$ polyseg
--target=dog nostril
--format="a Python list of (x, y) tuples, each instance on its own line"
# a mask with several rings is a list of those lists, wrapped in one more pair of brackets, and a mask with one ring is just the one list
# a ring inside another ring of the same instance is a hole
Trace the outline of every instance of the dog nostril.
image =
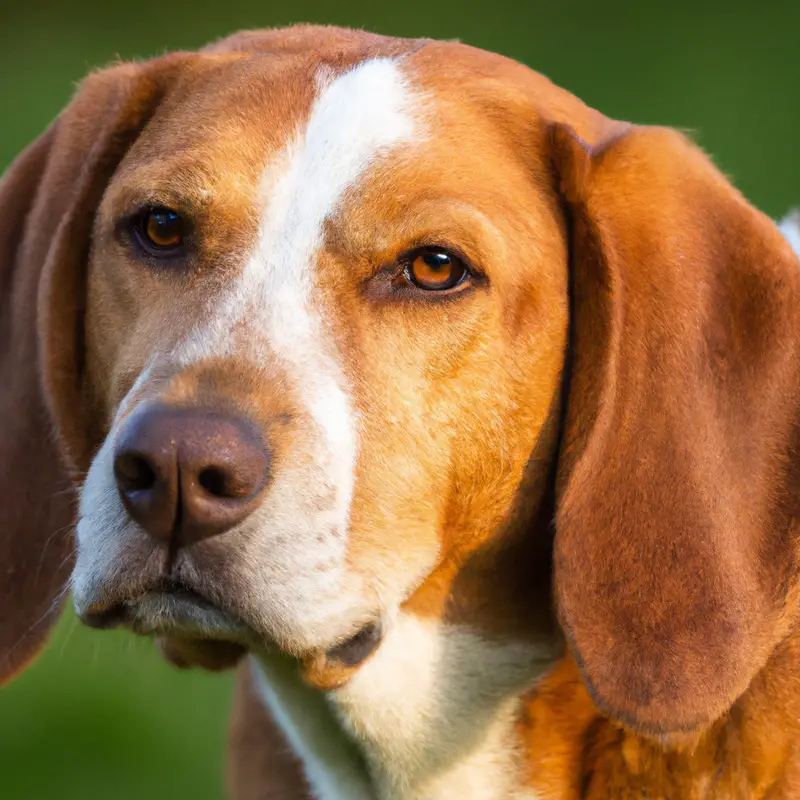
[(247, 418), (231, 417), (212, 410), (165, 406), (154, 404), (134, 413), (121, 431), (117, 442), (113, 469), (120, 498), (128, 515), (155, 539), (174, 541), (176, 547), (183, 547), (226, 531), (237, 525), (251, 513), (259, 503), (269, 475), (270, 455), (259, 430)]
[(138, 454), (129, 453), (118, 456), (114, 464), (115, 476), (120, 487), (126, 491), (135, 491), (150, 490), (155, 486), (157, 479), (156, 471), (149, 461), (144, 457)]
[(198, 478), (198, 482), (205, 491), (214, 497), (227, 498), (235, 496), (235, 493), (231, 491), (228, 478), (222, 470), (214, 467), (206, 467), (200, 471)]

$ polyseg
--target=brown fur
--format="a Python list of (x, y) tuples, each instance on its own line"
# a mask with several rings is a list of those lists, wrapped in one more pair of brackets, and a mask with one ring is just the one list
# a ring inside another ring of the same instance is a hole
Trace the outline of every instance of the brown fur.
[[(0, 416), (10, 421), (0, 437), (0, 558), (10, 579), (1, 585), (0, 672), (10, 676), (33, 657), (56, 613), (52, 604), (69, 574), (73, 502), (66, 475), (81, 478), (154, 345), (168, 351), (192, 322), (192, 314), (238, 268), (255, 235), (254, 196), (265, 154), (274, 153), (312, 102), (312, 73), (322, 62), (337, 72), (368, 56), (406, 54), (418, 84), (434, 98), (441, 127), (421, 158), (392, 163), (372, 175), (329, 224), (317, 277), (334, 310), (335, 338), (365, 422), (348, 556), (359, 566), (388, 549), (401, 556), (437, 546), (443, 557), (403, 608), (408, 613), (467, 625), (485, 638), (558, 641), (550, 593), (570, 650), (526, 697), (517, 727), (530, 788), (553, 798), (788, 798), (800, 793), (796, 625), (797, 559), (798, 262), (771, 222), (745, 202), (699, 150), (674, 131), (616, 124), (517, 63), (456, 44), (387, 39), (333, 28), (242, 33), (200, 52), (110, 68), (89, 78), (56, 124), (15, 163), (0, 185), (0, 279), (6, 347), (0, 355)], [(227, 360), (176, 373), (163, 362), (140, 396), (197, 401), (211, 396), (243, 408), (268, 430), (278, 455), (302, 432), (294, 397), (281, 371), (254, 375), (246, 365)], [(488, 284), (445, 306), (389, 303), (371, 272), (427, 233), (431, 219), (487, 270)], [(308, 796), (298, 766), (241, 672), (231, 731), (230, 792), (239, 800)], [(203, 246), (190, 274), (168, 279), (121, 254), (114, 223), (126, 210), (154, 200), (184, 209), (202, 223)], [(335, 686), (350, 674), (315, 653), (306, 655), (308, 681)], [(416, 410), (395, 408), (397, 376), (412, 376), (423, 389)], [(223, 547), (212, 539), (197, 550), (198, 568), (224, 564)], [(146, 573), (147, 551), (131, 549), (128, 567), (133, 581)], [(415, 442), (413, 469), (397, 458), (410, 438)], [(270, 117), (246, 113), (268, 102)]]

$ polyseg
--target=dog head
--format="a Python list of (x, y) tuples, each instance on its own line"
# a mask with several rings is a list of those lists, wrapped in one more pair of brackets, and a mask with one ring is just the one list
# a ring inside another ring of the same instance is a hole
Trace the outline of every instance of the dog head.
[(237, 36), (200, 52), (113, 67), (89, 77), (59, 120), (12, 168), (2, 184), (2, 252), (8, 326), (2, 405), (12, 423), (2, 439), (7, 522), (0, 541), (24, 602), (9, 624), (7, 671), (19, 666), (41, 638), (45, 613), (66, 572), (68, 501), (57, 495), (56, 447), (80, 487), (73, 586), (76, 608), (86, 622), (168, 637), (173, 656), (204, 659), (206, 640), (222, 642), (222, 662), (238, 648), (276, 647), (303, 660), (309, 680), (321, 686), (346, 682), (403, 611), (467, 626), (481, 636), (545, 644), (532, 676), (559, 650), (550, 598), (599, 706), (635, 727), (660, 734), (706, 726), (735, 700), (787, 630), (796, 580), (794, 535), (797, 260), (773, 223), (747, 205), (696, 148), (675, 132), (614, 123), (519, 64), (457, 44), (388, 39), (332, 29), (298, 28)]

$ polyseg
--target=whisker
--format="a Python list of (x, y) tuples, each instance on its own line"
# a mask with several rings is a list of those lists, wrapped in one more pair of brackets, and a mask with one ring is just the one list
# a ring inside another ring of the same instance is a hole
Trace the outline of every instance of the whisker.
[(74, 529), (74, 524), (70, 523), (69, 525), (61, 527), (53, 532), (45, 541), (42, 547), (38, 564), (34, 579), (37, 583), (41, 576), (41, 572), (48, 547), (56, 537)]
[(77, 619), (73, 618), (65, 635), (59, 651), (59, 656), (63, 658), (65, 652), (78, 626)]

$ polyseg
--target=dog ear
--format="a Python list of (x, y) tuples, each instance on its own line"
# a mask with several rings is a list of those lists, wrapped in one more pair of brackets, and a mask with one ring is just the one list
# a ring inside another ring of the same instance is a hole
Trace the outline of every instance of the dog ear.
[(603, 711), (639, 732), (663, 738), (702, 731), (736, 701), (786, 632), (797, 587), (800, 441), (800, 336), (800, 263), (773, 222), (746, 203), (701, 151), (679, 133), (664, 129), (621, 126), (603, 143), (592, 148), (565, 125), (550, 128), (553, 155), (571, 227), (571, 371), (559, 464), (554, 552), (555, 594), (559, 617), (594, 700)]
[(98, 443), (83, 378), (83, 314), (87, 262), (94, 215), (111, 174), (160, 101), (164, 84), (181, 60), (173, 57), (138, 65), (118, 65), (86, 78), (74, 99), (48, 131), (13, 163), (0, 183), (0, 323), (4, 335), (0, 356), (0, 593), (0, 682), (22, 668), (37, 652), (56, 617), (72, 565), (72, 530), (75, 512), (75, 489)]

